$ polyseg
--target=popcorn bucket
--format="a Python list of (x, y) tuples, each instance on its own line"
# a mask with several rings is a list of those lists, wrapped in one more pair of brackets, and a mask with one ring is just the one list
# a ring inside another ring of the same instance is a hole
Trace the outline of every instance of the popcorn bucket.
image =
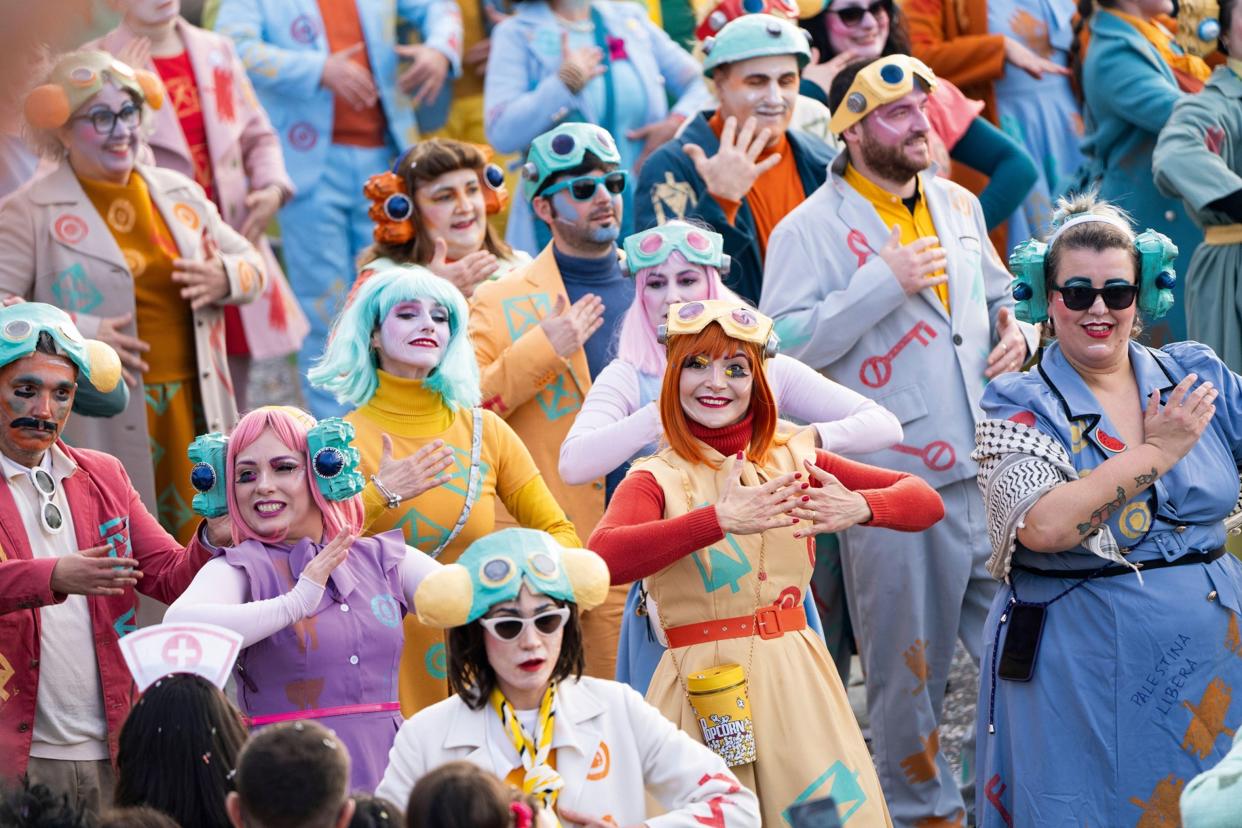
[(752, 720), (747, 691), (747, 679), (743, 668), (735, 663), (713, 667), (687, 676), (687, 689), (689, 700), (698, 718), (705, 744), (723, 758), (730, 767), (751, 763), (756, 760), (756, 750)]

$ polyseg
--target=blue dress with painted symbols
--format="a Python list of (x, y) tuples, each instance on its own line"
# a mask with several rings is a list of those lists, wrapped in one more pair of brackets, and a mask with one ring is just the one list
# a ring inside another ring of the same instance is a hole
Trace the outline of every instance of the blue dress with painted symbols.
[[(1013, 570), (1008, 587), (1001, 588), (987, 620), (977, 728), (978, 787), (976, 813), (979, 826), (1154, 826), (1179, 824), (1178, 797), (1188, 781), (1223, 758), (1242, 723), (1242, 697), (1233, 700), (1235, 689), (1242, 691), (1242, 637), (1239, 616), (1242, 593), (1242, 564), (1227, 554), (1213, 562), (1148, 571), (1143, 584), (1132, 574), (1082, 581)], [(1214, 550), (1224, 544), (1223, 520), (1238, 498), (1238, 462), (1242, 455), (1242, 378), (1230, 372), (1208, 347), (1187, 341), (1156, 350), (1130, 343), (1130, 358), (1141, 396), (1159, 388), (1163, 399), (1188, 372), (1220, 389), (1213, 422), (1186, 456), (1109, 520), (1111, 530), (1130, 561), (1174, 560), (1188, 553)], [(1005, 375), (990, 383), (981, 403), (988, 418), (1035, 419), (1035, 428), (1062, 442), (1080, 476), (1126, 448), (1099, 403), (1054, 343), (1031, 373)], [(1014, 590), (1023, 602), (1046, 602), (1078, 584), (1048, 608), (1033, 677), (1028, 683), (995, 678), (993, 651), (1004, 644), (1007, 628), (997, 635), (998, 622)], [(1079, 547), (1056, 555), (1031, 552), (1018, 545), (1014, 565), (1051, 570), (1096, 568), (1106, 562)]]

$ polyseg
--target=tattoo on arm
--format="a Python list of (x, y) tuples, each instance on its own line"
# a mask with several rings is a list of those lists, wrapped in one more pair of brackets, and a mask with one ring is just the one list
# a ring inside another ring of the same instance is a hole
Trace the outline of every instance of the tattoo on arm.
[(1158, 478), (1157, 470), (1153, 467), (1150, 473), (1138, 475), (1135, 479), (1136, 486), (1143, 487), (1153, 483)]
[(1111, 516), (1117, 510), (1126, 502), (1125, 489), (1118, 485), (1116, 498), (1102, 505), (1092, 512), (1088, 522), (1079, 523), (1076, 528), (1081, 537), (1085, 538), (1100, 528)]

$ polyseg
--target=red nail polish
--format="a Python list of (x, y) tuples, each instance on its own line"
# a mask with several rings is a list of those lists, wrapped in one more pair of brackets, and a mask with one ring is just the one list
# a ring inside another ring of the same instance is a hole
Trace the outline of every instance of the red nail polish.
[(801, 489), (805, 490), (809, 488), (809, 483), (804, 483), (801, 485)]
[(791, 522), (795, 524), (799, 522), (799, 519), (797, 518), (793, 518)]
[(743, 459), (744, 454), (742, 454), (744, 453), (740, 451), (736, 454), (737, 459)]
[(795, 479), (801, 479), (802, 475), (801, 473), (795, 473)]
[(807, 502), (811, 499), (810, 498), (809, 496), (803, 496), (801, 500), (803, 501), (801, 502)]

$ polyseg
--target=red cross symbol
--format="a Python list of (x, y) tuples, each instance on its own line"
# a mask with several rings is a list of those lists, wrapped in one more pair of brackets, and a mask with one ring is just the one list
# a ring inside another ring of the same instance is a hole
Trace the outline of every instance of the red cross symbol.
[(184, 670), (197, 666), (202, 658), (202, 647), (196, 638), (187, 634), (182, 634), (168, 640), (163, 647), (162, 656), (165, 662), (179, 670)]

